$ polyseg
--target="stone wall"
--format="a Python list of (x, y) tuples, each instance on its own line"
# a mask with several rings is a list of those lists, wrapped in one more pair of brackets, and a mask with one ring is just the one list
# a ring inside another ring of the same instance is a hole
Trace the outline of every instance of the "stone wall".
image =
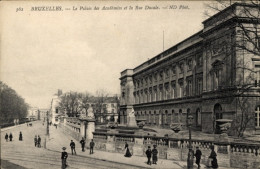
[[(125, 141), (127, 141), (131, 153), (136, 156), (146, 156), (145, 152), (149, 146), (157, 145), (158, 155), (159, 159), (163, 159), (187, 161), (188, 147), (189, 143), (187, 139), (177, 140), (179, 139), (150, 136), (139, 136), (123, 134), (121, 135), (111, 135), (111, 133), (108, 134), (110, 138), (108, 139), (102, 136), (102, 138), (100, 137), (100, 133), (94, 132), (94, 140), (96, 144), (95, 148), (99, 150), (120, 153), (124, 156), (125, 150)], [(192, 147), (195, 152), (197, 145), (202, 152), (201, 163), (206, 165), (211, 151), (210, 147), (214, 145), (214, 150), (216, 151), (218, 163), (220, 167), (250, 168), (259, 168), (260, 164), (259, 152), (260, 148), (260, 144), (233, 143), (227, 142), (218, 142), (198, 140), (192, 140)], [(195, 163), (195, 156), (194, 161)]]

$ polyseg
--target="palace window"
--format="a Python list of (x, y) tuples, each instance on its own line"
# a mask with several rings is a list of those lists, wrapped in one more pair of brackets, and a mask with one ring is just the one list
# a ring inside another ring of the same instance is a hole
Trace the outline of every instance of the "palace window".
[(147, 101), (151, 102), (152, 100), (152, 91), (149, 91), (149, 100)]
[(148, 84), (148, 77), (145, 77), (145, 86), (149, 85)]
[(157, 90), (154, 90), (154, 94), (153, 101), (157, 101)]
[(150, 84), (152, 84), (152, 74), (151, 76), (150, 74), (149, 79)]
[(176, 81), (172, 81), (171, 86), (172, 84), (172, 90), (171, 97), (174, 98), (176, 97)]
[(157, 73), (154, 73), (154, 81), (157, 82)]
[(191, 70), (192, 68), (192, 59), (189, 59), (188, 62), (188, 70)]
[(175, 76), (176, 74), (176, 66), (172, 66), (172, 75)]
[(160, 89), (159, 92), (159, 100), (162, 100), (162, 96), (163, 92), (162, 94), (162, 89)]
[(202, 55), (198, 55), (197, 58), (197, 66), (199, 67), (203, 65), (203, 60)]
[(180, 73), (184, 73), (184, 63), (180, 63), (179, 68), (180, 66)]
[(159, 76), (161, 81), (162, 79), (163, 81), (163, 71), (160, 71)]
[(187, 81), (187, 96), (192, 96), (192, 80), (190, 79), (188, 80)]
[(257, 106), (255, 110), (255, 127), (260, 127), (260, 106)]
[(202, 84), (202, 78), (197, 78), (197, 81), (196, 86), (197, 84), (196, 89), (196, 94), (198, 95), (202, 94), (203, 85)]
[(184, 96), (183, 83), (184, 82), (179, 82), (179, 97), (183, 97)]
[(167, 69), (169, 68), (165, 69), (165, 74), (167, 79), (169, 76), (169, 69)]

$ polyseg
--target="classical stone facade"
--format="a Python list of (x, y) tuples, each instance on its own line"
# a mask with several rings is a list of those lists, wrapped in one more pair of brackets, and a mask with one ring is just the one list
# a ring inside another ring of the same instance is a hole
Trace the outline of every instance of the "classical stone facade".
[[(241, 41), (241, 31), (237, 25), (238, 22), (250, 25), (243, 17), (233, 16), (232, 13), (238, 13), (244, 5), (238, 4), (234, 4), (203, 22), (204, 26), (202, 30), (174, 46), (143, 63), (133, 69), (127, 69), (121, 72), (121, 90), (120, 113), (120, 121), (123, 125), (127, 123), (127, 117), (133, 107), (135, 111), (136, 118), (145, 118), (148, 125), (164, 127), (168, 127), (173, 123), (181, 123), (186, 126), (188, 114), (193, 116), (193, 127), (203, 131), (211, 133), (216, 132), (216, 120), (221, 119), (234, 119), (239, 117), (243, 112), (238, 106), (241, 102), (241, 97), (246, 98), (248, 110), (252, 119), (249, 123), (248, 128), (253, 130), (258, 129), (260, 121), (259, 109), (260, 101), (259, 87), (254, 85), (259, 79), (260, 57), (244, 50), (238, 50), (234, 44)], [(242, 86), (250, 86), (246, 90)], [(242, 88), (245, 92), (241, 93)], [(246, 65), (244, 69), (240, 68)]]

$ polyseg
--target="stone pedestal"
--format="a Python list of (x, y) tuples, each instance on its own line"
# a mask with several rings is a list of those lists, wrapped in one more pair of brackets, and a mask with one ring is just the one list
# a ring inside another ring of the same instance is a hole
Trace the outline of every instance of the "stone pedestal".
[(90, 140), (93, 139), (93, 133), (95, 130), (95, 120), (88, 120), (87, 123), (87, 127), (86, 131), (87, 129), (86, 134), (87, 134), (86, 138)]
[(139, 156), (143, 156), (143, 138), (135, 138), (135, 143), (133, 147), (133, 155)]

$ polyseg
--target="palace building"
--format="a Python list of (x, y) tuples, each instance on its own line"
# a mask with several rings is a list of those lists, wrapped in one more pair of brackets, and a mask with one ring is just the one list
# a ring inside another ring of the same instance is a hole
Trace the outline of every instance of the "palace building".
[[(136, 119), (146, 119), (146, 125), (169, 128), (172, 123), (181, 123), (186, 127), (188, 115), (193, 115), (193, 120), (192, 127), (203, 132), (216, 133), (217, 121), (221, 119), (226, 120), (232, 120), (231, 124), (231, 128), (235, 128), (237, 124), (235, 122), (248, 118), (247, 128), (252, 132), (256, 132), (260, 127), (260, 99), (259, 86), (260, 56), (246, 50), (239, 48), (237, 44), (244, 43), (245, 39), (240, 24), (242, 24), (247, 27), (256, 26), (260, 34), (259, 20), (255, 22), (255, 20), (245, 16), (241, 11), (245, 8), (253, 8), (252, 6), (243, 4), (235, 3), (204, 21), (202, 30), (184, 40), (138, 66), (132, 69), (127, 69), (121, 72), (121, 78), (120, 123), (127, 124), (128, 115), (134, 107)], [(259, 35), (253, 38), (257, 43), (259, 50), (260, 40)]]

